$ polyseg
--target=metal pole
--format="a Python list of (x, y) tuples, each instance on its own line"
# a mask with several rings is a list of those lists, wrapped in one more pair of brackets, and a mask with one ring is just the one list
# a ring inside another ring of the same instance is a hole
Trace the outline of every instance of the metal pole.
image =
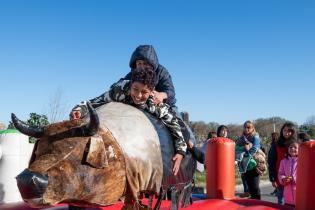
[(274, 116), (273, 118), (273, 132), (277, 132), (275, 130), (275, 125)]

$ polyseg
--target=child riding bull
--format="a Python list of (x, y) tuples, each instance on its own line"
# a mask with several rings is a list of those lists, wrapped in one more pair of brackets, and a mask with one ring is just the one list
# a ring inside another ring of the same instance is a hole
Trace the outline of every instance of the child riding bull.
[[(176, 154), (173, 158), (174, 164), (173, 171), (174, 175), (177, 175), (180, 165), (182, 160), (185, 155), (187, 146), (184, 139), (181, 129), (176, 116), (171, 110), (169, 105), (165, 103), (161, 103), (158, 105), (155, 104), (153, 94), (156, 78), (156, 74), (152, 69), (148, 68), (137, 68), (132, 71), (131, 80), (122, 80), (111, 86), (110, 90), (101, 95), (100, 96), (90, 100), (89, 101), (94, 108), (113, 101), (120, 102), (132, 105), (138, 108), (149, 112), (162, 120), (164, 124), (168, 127), (173, 136)], [(88, 113), (87, 106), (86, 107), (87, 101), (84, 101), (73, 109), (71, 113), (72, 118), (76, 119), (80, 118)]]

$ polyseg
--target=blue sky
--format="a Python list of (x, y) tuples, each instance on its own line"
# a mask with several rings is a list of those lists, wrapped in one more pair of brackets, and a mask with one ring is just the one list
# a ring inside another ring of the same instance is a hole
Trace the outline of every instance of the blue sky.
[(60, 118), (65, 120), (71, 107), (82, 100), (93, 98), (107, 90), (110, 85), (130, 70), (128, 66), (131, 53), (139, 44), (151, 44), (155, 47), (160, 61), (171, 73), (176, 90), (179, 110), (189, 112), (192, 121), (213, 121), (224, 124), (233, 123), (243, 123), (245, 120), (278, 116), (303, 124), (309, 116), (315, 115), (314, 81), (315, 75), (315, 1), (279, 0), (275, 1), (267, 0), (175, 1), (63, 1), (59, 0), (49, 1), (8, 1), (0, 1), (0, 51), (1, 99), (0, 122), (8, 123), (11, 111), (15, 113), (23, 120), (27, 119), (30, 111), (49, 115), (49, 103), (58, 91), (62, 94), (61, 102), (64, 115)]

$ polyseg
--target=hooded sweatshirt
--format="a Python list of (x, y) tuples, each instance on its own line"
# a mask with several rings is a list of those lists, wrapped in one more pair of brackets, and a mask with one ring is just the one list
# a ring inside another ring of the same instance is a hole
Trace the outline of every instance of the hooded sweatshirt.
[(131, 69), (131, 72), (130, 72), (123, 78), (119, 80), (131, 80), (132, 70), (136, 68), (136, 60), (144, 60), (150, 64), (151, 65), (152, 65), (156, 73), (156, 78), (157, 78), (155, 86), (155, 90), (159, 92), (164, 92), (167, 94), (167, 98), (165, 102), (166, 103), (170, 105), (171, 107), (175, 106), (176, 100), (175, 95), (175, 91), (171, 76), (168, 71), (165, 67), (159, 64), (158, 58), (154, 48), (152, 45), (141, 45), (136, 48), (131, 57), (129, 65)]

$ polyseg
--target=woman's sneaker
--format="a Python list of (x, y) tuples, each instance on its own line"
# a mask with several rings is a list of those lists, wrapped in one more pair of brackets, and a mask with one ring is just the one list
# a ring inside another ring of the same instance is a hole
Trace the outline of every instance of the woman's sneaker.
[(241, 198), (246, 198), (250, 197), (250, 193), (249, 192), (245, 192), (241, 194), (238, 196)]

